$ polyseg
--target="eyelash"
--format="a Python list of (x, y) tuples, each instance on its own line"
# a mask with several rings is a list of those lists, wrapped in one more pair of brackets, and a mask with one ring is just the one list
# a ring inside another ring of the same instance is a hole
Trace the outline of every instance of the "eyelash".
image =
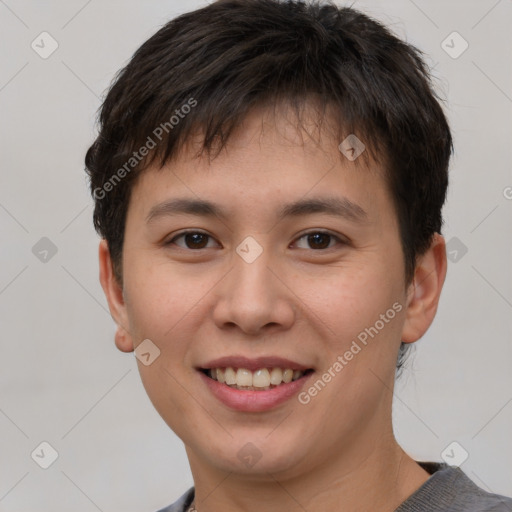
[[(350, 245), (347, 241), (343, 240), (339, 237), (330, 232), (326, 231), (318, 230), (314, 230), (302, 234), (295, 240), (300, 240), (310, 235), (319, 234), (324, 235), (336, 240), (342, 245)], [(180, 233), (167, 242), (163, 243), (166, 247), (174, 243), (178, 239), (183, 237), (189, 234), (199, 234), (210, 238), (214, 238), (207, 233), (201, 231), (195, 230), (188, 230)], [(181, 249), (197, 252), (207, 248), (194, 249), (186, 248), (178, 246)], [(316, 252), (326, 251), (334, 247), (328, 247), (323, 249), (310, 249)]]

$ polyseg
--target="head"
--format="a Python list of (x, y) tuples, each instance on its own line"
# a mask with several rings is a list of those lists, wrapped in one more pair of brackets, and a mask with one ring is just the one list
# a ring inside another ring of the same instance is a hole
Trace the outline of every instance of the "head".
[[(403, 363), (408, 347), (423, 335), (434, 318), (446, 270), (441, 211), (445, 200), (452, 141), (449, 128), (419, 50), (395, 37), (388, 29), (360, 12), (332, 4), (266, 0), (222, 0), (170, 21), (139, 48), (125, 68), (118, 74), (101, 107), (99, 135), (85, 157), (95, 204), (94, 225), (103, 239), (100, 245), (101, 279), (117, 329), (116, 344), (121, 350), (131, 351), (148, 338), (161, 353), (150, 366), (139, 363), (143, 382), (158, 412), (193, 451), (229, 468), (222, 446), (260, 439), (260, 446), (277, 454), (266, 469), (284, 470), (291, 452), (299, 462), (309, 453), (304, 439), (322, 440), (326, 454), (335, 442), (342, 451), (362, 423), (376, 429), (372, 418), (390, 415), (391, 395), (381, 382), (390, 383)], [(297, 419), (286, 423), (269, 439), (263, 435), (291, 405), (282, 404), (269, 411), (236, 412), (227, 406), (215, 407), (209, 402), (201, 367), (216, 358), (234, 354), (258, 358), (273, 354), (307, 366), (309, 385), (295, 404)], [(204, 201), (191, 213), (178, 213), (171, 199)], [(330, 412), (353, 410), (343, 427), (327, 422)], [(210, 426), (200, 439), (190, 433), (197, 422)], [(339, 217), (312, 200), (329, 198)], [(320, 390), (308, 392), (319, 378), (326, 385)], [(304, 449), (295, 450), (300, 438)]]

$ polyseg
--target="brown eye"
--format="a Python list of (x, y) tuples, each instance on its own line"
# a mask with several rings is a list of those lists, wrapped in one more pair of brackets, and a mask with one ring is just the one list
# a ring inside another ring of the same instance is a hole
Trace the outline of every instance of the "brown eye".
[[(190, 232), (185, 232), (178, 235), (168, 242), (166, 245), (169, 245), (174, 243), (180, 247), (186, 249), (202, 249), (207, 248), (208, 241), (211, 237), (205, 233), (194, 231), (188, 231)], [(183, 239), (185, 244), (184, 246), (175, 242), (180, 239)]]
[(344, 246), (345, 242), (338, 237), (332, 234), (327, 232), (315, 231), (303, 235), (298, 239), (299, 241), (305, 239), (307, 247), (298, 247), (300, 248), (318, 250), (328, 249), (334, 247), (331, 242), (336, 241)]

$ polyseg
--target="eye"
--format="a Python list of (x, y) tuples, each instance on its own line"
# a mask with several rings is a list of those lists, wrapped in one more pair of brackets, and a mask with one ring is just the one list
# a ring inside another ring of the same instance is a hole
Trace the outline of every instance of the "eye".
[[(202, 249), (207, 248), (207, 240), (212, 237), (205, 233), (198, 231), (186, 231), (176, 236), (164, 244), (166, 245), (175, 244), (182, 248), (187, 249)], [(180, 239), (184, 239), (185, 246), (175, 243)]]
[(329, 242), (336, 241), (343, 245), (347, 245), (344, 241), (338, 237), (328, 232), (320, 231), (312, 231), (304, 234), (297, 240), (300, 241), (305, 239), (306, 243), (310, 245), (310, 247), (299, 247), (302, 248), (311, 248), (315, 250), (328, 249), (333, 247)]
[[(302, 249), (312, 249), (316, 251), (331, 248), (336, 244), (331, 242), (337, 242), (344, 245), (348, 243), (332, 233), (321, 231), (312, 231), (302, 235), (297, 239), (298, 241), (305, 240), (309, 247), (298, 247)], [(208, 240), (213, 238), (206, 233), (198, 231), (187, 231), (179, 234), (164, 244), (168, 245), (174, 244), (184, 249), (198, 250), (208, 248)], [(183, 238), (184, 245), (175, 242)]]

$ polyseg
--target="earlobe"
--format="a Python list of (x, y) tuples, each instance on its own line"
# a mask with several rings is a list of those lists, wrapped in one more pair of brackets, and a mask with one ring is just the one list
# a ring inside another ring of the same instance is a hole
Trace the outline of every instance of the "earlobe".
[(447, 267), (446, 248), (444, 237), (436, 233), (428, 250), (418, 259), (413, 280), (409, 287), (407, 297), (406, 319), (404, 325), (401, 338), (404, 343), (413, 343), (423, 336), (433, 321), (435, 316), (446, 274)]
[(99, 245), (99, 276), (100, 282), (106, 297), (111, 315), (117, 326), (115, 337), (115, 343), (118, 349), (124, 352), (130, 352), (134, 350), (133, 341), (129, 331), (125, 326), (129, 325), (122, 287), (118, 283), (114, 275), (113, 268), (107, 241), (102, 239)]
[(132, 339), (129, 334), (122, 326), (118, 325), (116, 329), (115, 338), (115, 344), (118, 349), (123, 352), (134, 352), (134, 347)]

